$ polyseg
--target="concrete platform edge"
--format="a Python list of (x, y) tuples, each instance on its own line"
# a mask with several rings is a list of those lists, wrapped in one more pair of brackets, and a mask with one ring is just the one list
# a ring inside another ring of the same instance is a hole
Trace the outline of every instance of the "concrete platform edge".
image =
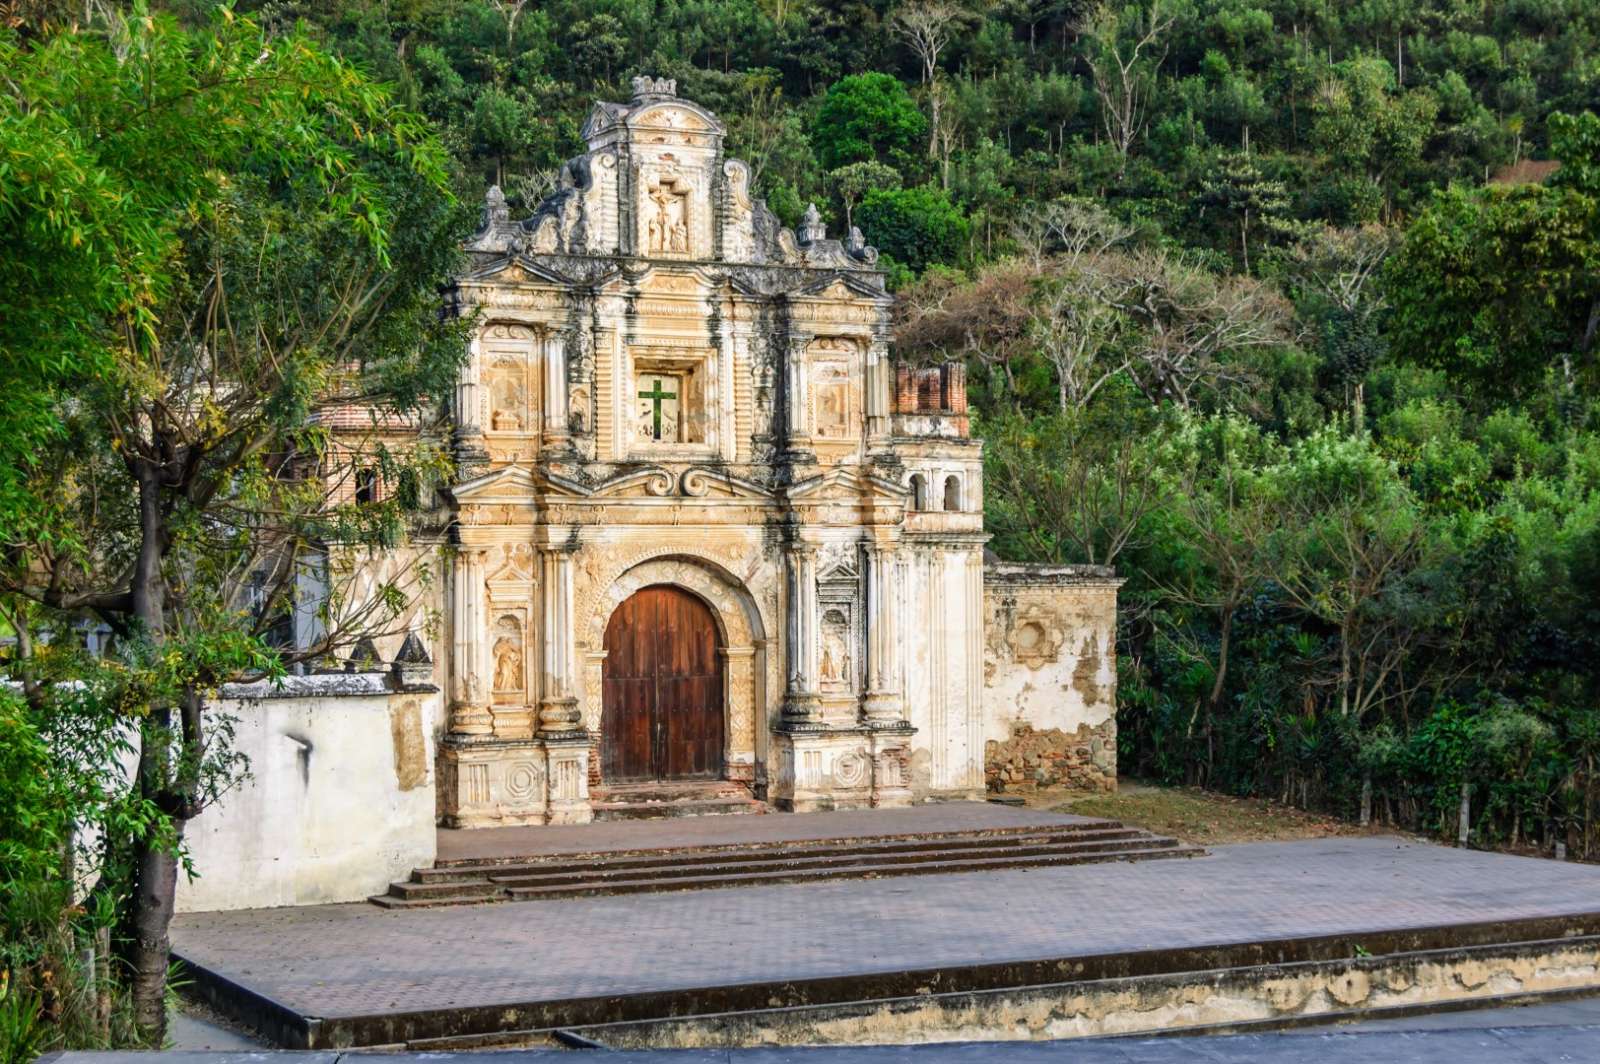
[(180, 968), (179, 979), (187, 982), (182, 991), (192, 995), (219, 1012), (249, 1026), (279, 1046), (289, 1049), (316, 1049), (321, 1020), (305, 1016), (271, 998), (201, 966), (174, 952), (171, 958)]

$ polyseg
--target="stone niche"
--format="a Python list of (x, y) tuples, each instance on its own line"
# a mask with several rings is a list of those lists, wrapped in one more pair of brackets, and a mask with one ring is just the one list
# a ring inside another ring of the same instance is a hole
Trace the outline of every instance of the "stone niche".
[(537, 420), (543, 407), (538, 393), (539, 371), (539, 342), (537, 333), (530, 327), (516, 324), (496, 323), (485, 329), (480, 339), (486, 407), (482, 423), (488, 433), (504, 436), (535, 435), (538, 431)]
[(633, 384), (629, 396), (631, 446), (633, 450), (678, 452), (682, 446), (709, 447), (715, 438), (710, 395), (714, 390), (711, 351), (664, 345), (634, 347), (630, 352)]
[(822, 337), (811, 342), (808, 349), (809, 377), (809, 428), (815, 444), (852, 443), (860, 438), (862, 399), (859, 367), (863, 364), (860, 342), (851, 337)]

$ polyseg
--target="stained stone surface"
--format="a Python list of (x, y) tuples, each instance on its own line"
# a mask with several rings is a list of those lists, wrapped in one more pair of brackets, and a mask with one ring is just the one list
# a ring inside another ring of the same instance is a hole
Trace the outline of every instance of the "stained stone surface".
[[(1595, 1060), (1600, 1046), (1600, 1024), (1483, 1027), (1442, 1030), (1321, 1030), (1309, 1033), (1190, 1038), (1090, 1040), (1037, 1043), (981, 1043), (872, 1047), (778, 1048), (739, 1050), (618, 1052), (602, 1054), (608, 1064), (1352, 1064), (1573, 1064)], [(66, 1053), (53, 1058), (61, 1064), (555, 1064), (576, 1059), (570, 1051), (504, 1052), (466, 1054), (214, 1053)], [(1493, 1010), (1484, 1015), (1516, 1023), (1516, 1010)]]

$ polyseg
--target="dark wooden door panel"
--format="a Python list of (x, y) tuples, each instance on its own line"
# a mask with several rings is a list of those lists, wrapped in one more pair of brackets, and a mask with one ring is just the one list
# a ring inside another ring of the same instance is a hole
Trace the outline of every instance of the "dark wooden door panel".
[(695, 596), (673, 587), (661, 585), (642, 589), (618, 607), (608, 623), (603, 681), (602, 774), (610, 782), (721, 777), (723, 769), (724, 733), (724, 689), (715, 622), (707, 606)]

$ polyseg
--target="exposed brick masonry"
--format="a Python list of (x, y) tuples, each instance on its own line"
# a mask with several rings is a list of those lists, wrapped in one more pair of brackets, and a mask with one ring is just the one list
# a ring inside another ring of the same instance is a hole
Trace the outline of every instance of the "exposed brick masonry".
[(1114, 791), (1116, 787), (1116, 736), (1114, 718), (1096, 726), (1081, 724), (1072, 734), (1057, 728), (1037, 730), (1025, 722), (1015, 725), (1010, 739), (1003, 742), (991, 740), (986, 744), (986, 780), (989, 791), (998, 793), (1028, 791), (1046, 787), (1067, 787), (1084, 790)]

